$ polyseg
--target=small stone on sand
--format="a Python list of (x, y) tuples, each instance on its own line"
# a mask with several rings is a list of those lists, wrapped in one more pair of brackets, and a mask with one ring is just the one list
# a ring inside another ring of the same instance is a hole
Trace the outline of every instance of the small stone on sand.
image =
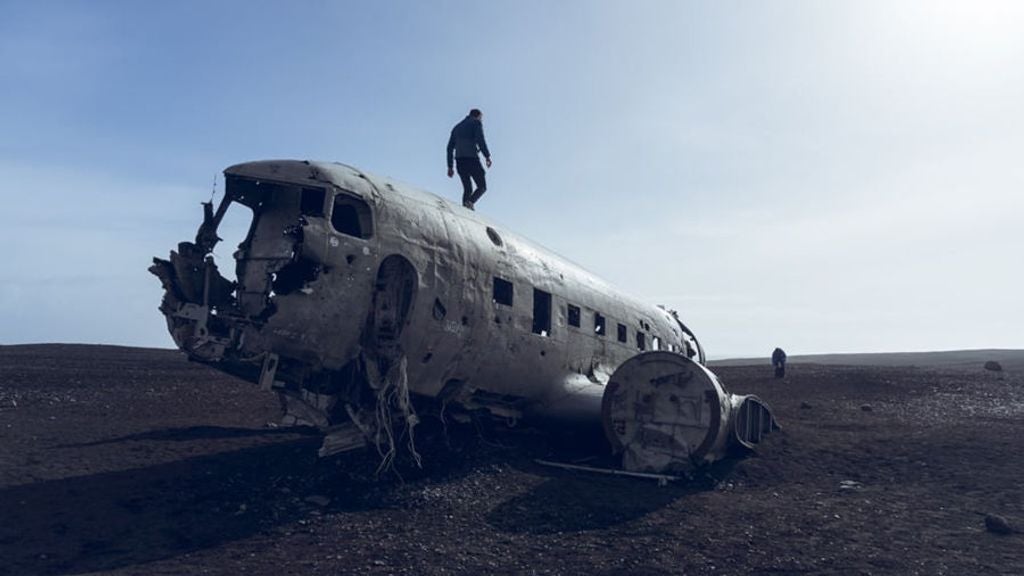
[(994, 514), (990, 514), (985, 517), (985, 526), (988, 531), (998, 534), (1010, 534), (1016, 531), (1014, 529), (1004, 517)]

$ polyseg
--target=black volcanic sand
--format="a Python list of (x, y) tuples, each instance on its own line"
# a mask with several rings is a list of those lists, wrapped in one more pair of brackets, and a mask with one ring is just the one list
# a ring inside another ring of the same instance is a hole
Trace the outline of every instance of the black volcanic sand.
[(268, 427), (278, 416), (277, 398), (253, 386), (188, 362), (177, 352), (110, 347), (48, 345), (0, 347), (0, 574), (430, 574), (1024, 574), (1024, 534), (1000, 535), (985, 531), (985, 513), (998, 513), (1019, 527), (1024, 526), (1024, 372), (794, 365), (784, 382), (770, 378), (771, 367), (729, 367), (716, 369), (732, 391), (758, 394), (773, 406), (784, 429), (774, 434), (756, 455), (719, 465), (690, 480), (661, 487), (650, 481), (558, 471), (534, 463), (535, 457), (574, 461), (588, 448), (558, 435), (527, 431), (511, 434), (453, 432), (447, 448), (439, 437), (419, 444), (426, 460), (423, 471), (402, 463), (402, 479), (392, 473), (374, 481), (375, 458), (365, 453), (318, 461), (318, 438), (308, 430)]

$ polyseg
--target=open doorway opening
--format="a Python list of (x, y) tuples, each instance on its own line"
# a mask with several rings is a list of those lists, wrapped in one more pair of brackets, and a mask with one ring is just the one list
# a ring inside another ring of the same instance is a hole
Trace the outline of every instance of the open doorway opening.
[(391, 255), (383, 261), (378, 271), (371, 322), (372, 338), (378, 345), (397, 342), (406, 324), (415, 299), (418, 282), (417, 274), (411, 263), (401, 256)]

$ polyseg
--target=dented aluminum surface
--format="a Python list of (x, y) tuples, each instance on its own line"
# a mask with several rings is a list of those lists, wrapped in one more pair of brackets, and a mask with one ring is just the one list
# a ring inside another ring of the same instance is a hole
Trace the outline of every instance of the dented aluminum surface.
[[(192, 358), (281, 394), (285, 423), (315, 425), (326, 433), (321, 455), (375, 445), (385, 466), (403, 445), (416, 455), (414, 431), (421, 410), (435, 410), (458, 420), (482, 413), (511, 422), (536, 419), (595, 424), (603, 421), (613, 446), (624, 451), (626, 468), (650, 471), (672, 470), (721, 457), (730, 445), (754, 446), (773, 421), (766, 406), (755, 398), (747, 402), (730, 396), (704, 366), (704, 350), (675, 313), (633, 299), (571, 263), (465, 209), (426, 192), (340, 164), (285, 160), (244, 163), (225, 170), (226, 193), (219, 206), (204, 204), (204, 219), (193, 242), (181, 242), (168, 260), (156, 259), (150, 270), (161, 279), (166, 292), (161, 308), (176, 344)], [(690, 430), (675, 439), (689, 447), (695, 434), (693, 412), (658, 404), (679, 396), (659, 386), (679, 386), (678, 372), (688, 370), (699, 377), (701, 394), (716, 395), (717, 425), (702, 426), (707, 451), (660, 450), (657, 429)], [(229, 210), (251, 214), (251, 226), (227, 265), (214, 259), (218, 229)], [(626, 362), (657, 358), (613, 389), (659, 405), (651, 408), (617, 407), (612, 425), (605, 385)], [(627, 442), (615, 431), (631, 413), (647, 423), (631, 429), (635, 438), (657, 438), (648, 445)], [(740, 433), (734, 425), (740, 413), (745, 419)]]
[(766, 405), (754, 396), (742, 396), (727, 393), (715, 375), (704, 366), (682, 355), (669, 352), (647, 352), (630, 358), (616, 370), (603, 395), (602, 416), (606, 434), (616, 451), (622, 453), (624, 468), (644, 472), (684, 471), (689, 465), (715, 461), (724, 456), (729, 448), (737, 445), (752, 449), (767, 434), (778, 427)]

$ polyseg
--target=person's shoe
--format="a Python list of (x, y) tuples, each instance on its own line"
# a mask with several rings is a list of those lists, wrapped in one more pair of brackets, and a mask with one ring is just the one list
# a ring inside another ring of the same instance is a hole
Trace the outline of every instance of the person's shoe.
[(473, 202), (469, 201), (464, 201), (463, 204), (464, 207), (470, 210), (475, 210)]

